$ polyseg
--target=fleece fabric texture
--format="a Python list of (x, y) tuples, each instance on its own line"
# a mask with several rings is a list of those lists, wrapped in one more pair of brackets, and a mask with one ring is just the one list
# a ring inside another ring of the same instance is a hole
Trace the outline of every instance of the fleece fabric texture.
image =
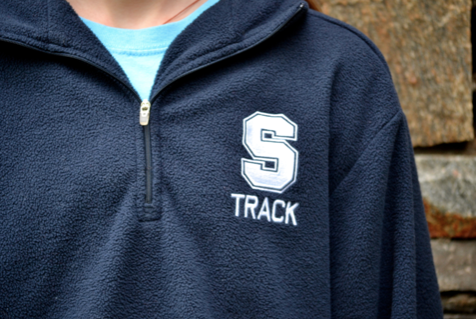
[[(308, 9), (306, 2), (298, 0), (222, 0), (193, 21), (171, 44), (161, 64), (152, 91), (150, 125), (139, 126), (140, 100), (118, 63), (64, 0), (5, 0), (0, 2), (0, 219), (0, 318), (293, 318), (443, 318), (437, 284), (407, 124), (382, 55), (366, 37), (348, 25)], [(259, 165), (255, 171), (247, 170), (245, 165)]]
[(107, 26), (82, 18), (81, 19), (91, 30), (116, 60), (126, 74), (130, 82), (141, 98), (143, 100), (148, 100), (160, 64), (167, 49), (176, 37), (191, 23), (206, 10), (218, 2), (220, 0), (208, 0), (191, 14), (182, 20), (164, 25), (148, 28), (134, 30), (117, 28)]

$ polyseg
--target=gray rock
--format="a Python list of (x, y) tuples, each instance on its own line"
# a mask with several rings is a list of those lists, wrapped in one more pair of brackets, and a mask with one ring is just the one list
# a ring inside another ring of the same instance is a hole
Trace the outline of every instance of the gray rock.
[(439, 209), (446, 212), (453, 212), (465, 217), (476, 217), (476, 157), (470, 156), (420, 155), (416, 155), (416, 160), (418, 171), (419, 179), (423, 196)]
[(425, 206), (425, 212), (429, 226), (430, 232), (432, 238), (476, 238), (476, 156), (419, 155), (416, 155), (416, 162), (420, 184)]
[(435, 239), (431, 241), (432, 250), (440, 289), (441, 292), (450, 291), (476, 291), (476, 240), (461, 240)]
[(442, 295), (442, 304), (445, 312), (453, 313), (476, 314), (476, 295), (471, 293), (459, 293), (452, 295)]

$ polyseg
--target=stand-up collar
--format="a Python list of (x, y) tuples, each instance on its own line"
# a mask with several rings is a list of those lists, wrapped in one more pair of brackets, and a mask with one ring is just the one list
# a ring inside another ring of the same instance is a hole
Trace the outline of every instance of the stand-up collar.
[[(296, 13), (300, 5), (306, 3), (301, 0), (222, 0), (203, 14), (179, 35), (166, 53), (159, 72), (159, 79), (152, 91), (157, 91), (162, 84), (191, 70), (241, 50), (249, 46), (270, 34)], [(71, 55), (88, 61), (127, 81), (126, 76), (114, 59), (90, 30), (84, 24), (66, 0), (2, 0), (0, 4), (0, 40), (9, 41), (52, 53)]]
[(177, 38), (167, 52), (163, 60), (156, 84), (153, 91), (158, 90), (160, 86), (168, 83), (171, 79), (175, 78), (188, 71), (208, 64), (249, 47), (270, 35), (298, 12), (305, 2), (298, 0), (221, 0), (216, 5), (205, 12)]

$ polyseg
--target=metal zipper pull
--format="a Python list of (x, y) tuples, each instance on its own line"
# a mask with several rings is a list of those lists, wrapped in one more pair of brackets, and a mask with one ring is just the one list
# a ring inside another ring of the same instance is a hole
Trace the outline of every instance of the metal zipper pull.
[(140, 125), (145, 126), (147, 126), (149, 122), (150, 114), (151, 103), (147, 100), (143, 100), (140, 107)]

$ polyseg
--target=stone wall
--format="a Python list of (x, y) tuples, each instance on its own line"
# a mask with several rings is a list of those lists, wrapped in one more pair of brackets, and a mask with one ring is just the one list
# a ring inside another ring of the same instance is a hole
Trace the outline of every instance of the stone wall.
[[(473, 103), (473, 85), (471, 41), (471, 21), (476, 22), (475, 0), (312, 0), (318, 4), (322, 12), (351, 24), (367, 35), (380, 49), (388, 62), (401, 103), (408, 120), (416, 155), (416, 160), (427, 219), (430, 232), (435, 263), (446, 319), (476, 319), (476, 142), (474, 138)], [(476, 39), (476, 25), (472, 32)]]
[(432, 241), (433, 254), (444, 308), (446, 312), (465, 314), (465, 317), (460, 318), (476, 319), (476, 156), (460, 151), (461, 155), (445, 154), (422, 154), (416, 155), (416, 160), (428, 224)]
[(414, 146), (430, 146), (442, 143), (461, 142), (473, 139), (471, 61), (470, 23), (471, 19), (471, 0), (465, 0), (316, 0), (319, 4), (322, 12), (351, 24), (367, 35), (379, 47), (389, 64), (403, 109), (408, 120)]

